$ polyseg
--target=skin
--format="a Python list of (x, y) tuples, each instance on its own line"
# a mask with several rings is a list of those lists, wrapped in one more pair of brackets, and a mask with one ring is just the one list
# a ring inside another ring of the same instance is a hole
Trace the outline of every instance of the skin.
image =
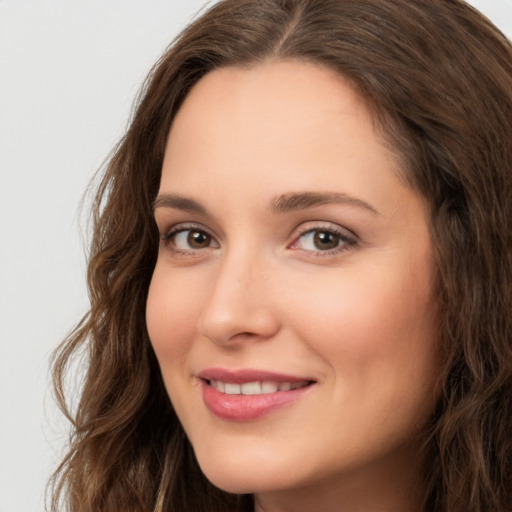
[[(154, 214), (162, 240), (147, 303), (147, 326), (170, 398), (193, 446), (204, 474), (217, 486), (232, 493), (255, 493), (257, 511), (417, 511), (422, 472), (418, 435), (434, 408), (439, 363), (436, 348), (436, 309), (433, 288), (434, 269), (426, 201), (405, 183), (399, 159), (377, 133), (371, 114), (362, 98), (338, 75), (322, 67), (300, 62), (270, 61), (250, 69), (224, 68), (209, 73), (193, 88), (178, 113), (170, 132)], [(316, 382), (301, 398), (261, 419), (247, 422), (226, 421), (210, 413), (203, 401), (197, 372), (212, 366), (232, 369), (253, 368), (312, 378)], [(339, 194), (352, 199), (277, 211), (270, 207), (277, 199), (304, 192)], [(171, 193), (195, 200), (205, 211), (193, 211), (185, 204), (166, 204), (164, 197)], [(314, 236), (330, 232), (331, 249), (315, 242)], [(197, 233), (200, 244), (190, 244), (192, 233)]]

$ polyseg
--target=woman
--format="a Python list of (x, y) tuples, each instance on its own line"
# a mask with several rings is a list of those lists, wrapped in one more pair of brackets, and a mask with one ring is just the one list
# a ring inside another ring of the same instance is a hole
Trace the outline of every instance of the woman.
[(56, 386), (65, 411), (63, 379), (72, 355), (86, 348), (88, 363), (80, 404), (71, 417), (75, 428), (71, 448), (55, 479), (54, 508), (63, 497), (72, 511), (224, 511), (228, 510), (502, 511), (511, 510), (512, 438), (511, 284), (512, 48), (504, 36), (477, 12), (459, 0), (226, 0), (215, 5), (178, 38), (151, 72), (127, 134), (114, 153), (97, 194), (89, 272), (91, 311), (61, 348), (55, 361)]

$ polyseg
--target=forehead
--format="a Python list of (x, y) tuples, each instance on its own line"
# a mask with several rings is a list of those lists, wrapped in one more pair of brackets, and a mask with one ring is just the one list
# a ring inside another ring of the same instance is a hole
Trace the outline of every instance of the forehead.
[(290, 187), (299, 190), (324, 190), (332, 186), (342, 187), (342, 192), (351, 193), (351, 189), (374, 179), (380, 174), (399, 173), (401, 167), (397, 157), (382, 142), (375, 129), (373, 116), (362, 97), (338, 74), (324, 67), (297, 61), (279, 61), (260, 64), (250, 69), (240, 68), (221, 68), (210, 73), (197, 83), (185, 100), (177, 114), (170, 132), (163, 168), (161, 189), (171, 191), (177, 187), (192, 197), (200, 185), (214, 191), (228, 174), (231, 190), (240, 179), (254, 191), (263, 184), (275, 194), (290, 192)]
[(164, 165), (164, 171), (172, 164), (174, 179), (183, 166), (194, 168), (200, 164), (205, 174), (204, 163), (198, 164), (197, 160), (208, 160), (208, 169), (218, 164), (224, 168), (236, 165), (241, 173), (248, 162), (258, 165), (261, 173), (283, 170), (282, 162), (272, 161), (273, 157), (286, 154), (289, 167), (313, 158), (324, 160), (335, 159), (338, 165), (365, 154), (368, 159), (378, 154), (392, 160), (396, 170), (400, 167), (397, 156), (385, 146), (375, 129), (374, 119), (363, 98), (350, 86), (345, 78), (325, 67), (298, 61), (277, 61), (260, 64), (250, 69), (229, 67), (218, 69), (208, 74), (193, 87), (177, 114), (170, 131)]
[[(330, 111), (341, 112), (344, 106), (348, 106), (347, 112), (353, 110), (356, 105), (362, 110), (366, 110), (367, 106), (362, 98), (343, 76), (324, 66), (297, 60), (282, 61), (277, 60), (257, 64), (250, 68), (240, 67), (223, 67), (210, 72), (197, 82), (188, 94), (176, 117), (173, 125), (187, 114), (216, 115), (226, 107), (238, 109), (241, 116), (254, 116), (258, 113), (264, 114), (272, 110), (275, 118), (281, 115), (289, 115), (290, 111), (300, 110), (314, 116)], [(301, 106), (297, 105), (297, 97), (302, 99)]]

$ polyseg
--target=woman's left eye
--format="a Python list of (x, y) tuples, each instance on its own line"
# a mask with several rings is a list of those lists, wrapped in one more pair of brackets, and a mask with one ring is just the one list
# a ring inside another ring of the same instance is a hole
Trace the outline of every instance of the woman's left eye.
[(290, 247), (292, 249), (297, 249), (319, 253), (324, 253), (331, 254), (347, 248), (349, 246), (355, 245), (356, 243), (355, 237), (337, 231), (332, 229), (320, 228), (311, 229), (301, 234), (293, 243)]

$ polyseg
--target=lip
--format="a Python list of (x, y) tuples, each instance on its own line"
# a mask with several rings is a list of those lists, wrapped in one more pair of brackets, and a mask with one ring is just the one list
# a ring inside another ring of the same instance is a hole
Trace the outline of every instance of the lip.
[[(197, 377), (201, 382), (202, 395), (205, 405), (212, 414), (222, 419), (231, 421), (242, 422), (252, 421), (263, 418), (283, 407), (291, 405), (312, 389), (315, 383), (314, 379), (273, 372), (249, 369), (237, 370), (230, 370), (219, 368), (208, 368), (198, 373)], [(271, 381), (279, 383), (286, 382), (297, 382), (310, 381), (310, 385), (298, 389), (287, 391), (279, 391), (272, 393), (256, 395), (231, 395), (223, 393), (209, 385), (208, 381), (213, 379), (229, 383), (241, 384), (258, 381)]]
[(297, 376), (280, 373), (261, 370), (249, 369), (232, 370), (215, 367), (213, 368), (208, 368), (199, 372), (196, 377), (205, 380), (210, 380), (212, 379), (219, 380), (230, 383), (242, 384), (247, 382), (262, 381), (289, 382), (314, 381), (315, 379), (305, 376)]

